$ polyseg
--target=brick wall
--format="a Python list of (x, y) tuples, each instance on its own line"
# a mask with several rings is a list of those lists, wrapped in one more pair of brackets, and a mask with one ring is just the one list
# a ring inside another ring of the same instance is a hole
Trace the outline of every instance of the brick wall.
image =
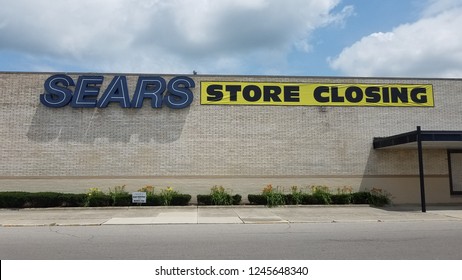
[[(39, 103), (39, 96), (43, 91), (43, 83), (52, 73), (0, 73), (0, 156), (0, 178), (5, 180), (55, 177), (96, 178), (161, 178), (209, 178), (204, 187), (209, 188), (222, 178), (301, 178), (356, 178), (388, 176), (416, 176), (418, 172), (416, 152), (412, 150), (404, 151), (376, 151), (372, 149), (372, 137), (377, 136), (388, 136), (413, 130), (419, 125), (425, 130), (462, 130), (461, 112), (462, 108), (462, 80), (431, 80), (285, 77), (201, 76), (190, 76), (195, 80), (194, 101), (189, 108), (177, 110), (167, 108), (153, 109), (146, 102), (142, 109), (123, 109), (114, 103), (104, 109), (88, 108), (74, 109), (68, 106), (61, 108), (48, 108)], [(200, 105), (199, 82), (208, 80), (252, 81), (318, 83), (426, 83), (433, 84), (435, 108), (378, 107), (324, 107), (234, 106), (220, 106)], [(430, 150), (425, 152), (425, 173), (430, 176), (448, 177), (446, 151)], [(130, 93), (132, 97), (138, 75), (127, 75)], [(105, 74), (105, 81), (102, 87), (106, 88), (113, 76)], [(71, 74), (75, 82), (79, 74)], [(173, 76), (163, 76), (167, 81)]]

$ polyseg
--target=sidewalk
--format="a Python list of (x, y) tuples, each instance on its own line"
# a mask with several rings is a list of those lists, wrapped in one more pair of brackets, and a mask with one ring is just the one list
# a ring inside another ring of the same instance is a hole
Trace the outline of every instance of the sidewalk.
[(262, 206), (194, 206), (172, 207), (116, 207), (94, 208), (56, 208), (34, 209), (0, 209), (0, 225), (4, 227), (35, 226), (94, 226), (127, 225), (183, 224), (256, 224), (289, 223), (375, 222), (403, 222), (432, 220), (449, 221), (457, 221), (462, 222), (462, 208), (458, 207), (428, 208), (427, 213), (423, 213), (413, 208), (399, 208), (395, 207), (379, 208), (370, 207), (365, 205), (351, 205), (347, 206), (292, 206), (269, 208)]

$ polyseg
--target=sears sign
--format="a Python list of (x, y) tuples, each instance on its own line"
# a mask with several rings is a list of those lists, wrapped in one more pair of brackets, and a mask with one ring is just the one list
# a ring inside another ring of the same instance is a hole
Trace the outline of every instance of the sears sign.
[[(152, 108), (160, 108), (164, 105), (170, 108), (177, 109), (187, 108), (193, 102), (193, 94), (190, 89), (195, 87), (195, 83), (191, 78), (184, 76), (178, 76), (171, 79), (167, 83), (165, 79), (159, 76), (139, 76), (137, 81), (136, 88), (131, 99), (128, 88), (126, 76), (114, 76), (110, 83), (104, 90), (101, 88), (104, 78), (103, 76), (83, 75), (78, 77), (77, 83), (68, 75), (58, 74), (50, 77), (45, 81), (44, 86), (45, 92), (40, 95), (40, 101), (44, 106), (57, 108), (69, 105), (75, 108), (106, 108), (110, 102), (117, 103), (123, 108), (142, 108), (144, 99), (150, 99)], [(101, 91), (104, 92), (99, 96)]]

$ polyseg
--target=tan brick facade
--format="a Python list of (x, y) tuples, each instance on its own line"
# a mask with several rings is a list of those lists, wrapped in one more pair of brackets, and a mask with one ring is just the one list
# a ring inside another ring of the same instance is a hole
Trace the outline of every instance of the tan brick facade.
[[(462, 130), (462, 81), (442, 79), (431, 80), (292, 77), (192, 76), (197, 86), (193, 89), (195, 99), (189, 108), (175, 110), (165, 107), (158, 109), (151, 108), (146, 100), (142, 109), (122, 108), (113, 103), (106, 108), (48, 108), (39, 103), (39, 95), (44, 92), (43, 83), (52, 73), (0, 73), (0, 155), (0, 190), (57, 190), (71, 192), (84, 191), (88, 188), (98, 186), (102, 188), (125, 184), (133, 191), (145, 185), (169, 185), (189, 193), (207, 193), (213, 185), (222, 185), (241, 193), (257, 193), (268, 183), (282, 186), (324, 184), (334, 189), (339, 186), (350, 185), (356, 189), (377, 187), (391, 191), (397, 204), (419, 202), (417, 152), (413, 150), (372, 150), (372, 139), (376, 136), (388, 136), (413, 130), (419, 125), (425, 130)], [(380, 107), (226, 106), (200, 105), (200, 82), (217, 80), (316, 83), (379, 83), (432, 84), (435, 101), (434, 108)], [(447, 155), (445, 150), (426, 150), (425, 155), (425, 172), (429, 181), (428, 203), (462, 202), (460, 197), (450, 197), (449, 192)], [(132, 97), (138, 75), (127, 75), (129, 90)], [(114, 75), (107, 74), (102, 88), (106, 87)], [(79, 74), (69, 74), (76, 81)], [(167, 81), (174, 76), (163, 76)]]

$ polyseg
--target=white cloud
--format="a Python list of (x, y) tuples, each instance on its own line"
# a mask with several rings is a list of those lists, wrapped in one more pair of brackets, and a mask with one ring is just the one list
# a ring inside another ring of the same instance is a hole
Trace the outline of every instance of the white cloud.
[(462, 5), (460, 1), (447, 0), (443, 1), (429, 1), (421, 19), (413, 23), (401, 25), (389, 32), (383, 33), (374, 33), (363, 38), (349, 47), (344, 49), (337, 57), (328, 61), (333, 69), (338, 70), (347, 75), (356, 76), (398, 76), (421, 77), (462, 77), (462, 39), (460, 31), (462, 24)]
[[(81, 68), (91, 71), (126, 72), (189, 72), (195, 69), (201, 72), (211, 72), (228, 73), (244, 69), (248, 63), (268, 66), (268, 56), (274, 58), (275, 63), (273, 67), (283, 59), (292, 48), (309, 51), (310, 45), (307, 39), (312, 31), (323, 26), (340, 22), (351, 13), (351, 7), (346, 7), (339, 13), (331, 12), (339, 4), (340, 0), (295, 0), (291, 1), (269, 0), (198, 0), (194, 1), (182, 0), (163, 1), (159, 0), (108, 0), (104, 1), (84, 0), (40, 0), (36, 1), (18, 0), (12, 1), (0, 0), (0, 20), (0, 49), (22, 53), (43, 61), (59, 61), (58, 66), (76, 64)], [(50, 64), (42, 67), (49, 68)]]
[(427, 0), (423, 9), (422, 15), (425, 17), (428, 17), (436, 15), (442, 12), (448, 11), (454, 8), (460, 7), (462, 5), (460, 0)]

